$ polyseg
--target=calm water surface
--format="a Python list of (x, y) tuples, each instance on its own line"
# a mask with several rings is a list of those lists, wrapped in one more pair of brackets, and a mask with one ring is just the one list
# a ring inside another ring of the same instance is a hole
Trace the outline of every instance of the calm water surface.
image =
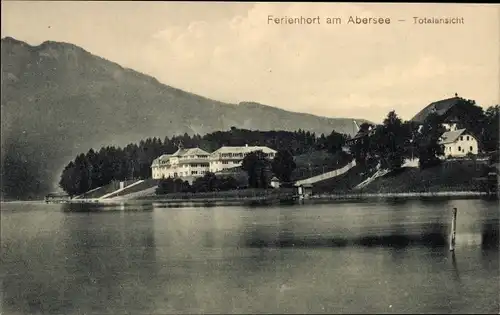
[[(170, 208), (157, 204), (143, 204), (116, 206), (49, 205), (37, 203), (2, 203), (1, 208), (1, 314), (133, 314), (232, 313), (499, 313), (499, 294), (498, 203), (478, 200), (456, 201), (421, 201), (346, 203), (258, 208), (242, 207), (214, 207)], [(452, 207), (458, 207), (457, 232), (457, 247), (453, 256), (446, 245)]]

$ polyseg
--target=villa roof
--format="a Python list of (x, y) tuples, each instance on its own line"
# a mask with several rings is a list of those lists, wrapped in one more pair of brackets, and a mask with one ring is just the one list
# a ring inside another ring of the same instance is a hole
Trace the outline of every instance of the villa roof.
[(265, 146), (224, 146), (213, 152), (213, 154), (226, 153), (248, 153), (261, 150), (264, 152), (271, 152), (275, 153), (276, 151), (272, 149)]
[(448, 131), (446, 132), (441, 135), (441, 139), (439, 143), (440, 144), (447, 144), (454, 143), (458, 138), (460, 136), (467, 130), (465, 129), (458, 129), (460, 130)]
[(436, 113), (439, 116), (443, 116), (447, 114), (449, 110), (458, 104), (463, 98), (457, 97), (450, 98), (434, 102), (430, 104), (424, 108), (410, 120), (419, 123), (423, 123), (432, 112)]

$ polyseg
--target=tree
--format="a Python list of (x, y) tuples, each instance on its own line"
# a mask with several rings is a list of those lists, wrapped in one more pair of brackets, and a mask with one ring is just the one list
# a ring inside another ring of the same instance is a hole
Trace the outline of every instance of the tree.
[(278, 179), (282, 182), (286, 183), (291, 181), (291, 177), (292, 173), (297, 167), (292, 154), (287, 150), (279, 150), (276, 154), (271, 164), (272, 171)]
[(436, 113), (430, 113), (421, 128), (421, 130), (417, 133), (415, 141), (418, 153), (420, 167), (423, 169), (429, 167), (439, 164), (440, 160), (438, 157), (444, 155), (444, 147), (438, 143), (442, 134), (445, 132), (445, 128), (441, 125), (441, 120)]
[(79, 192), (79, 187), (77, 187), (77, 182), (75, 177), (79, 175), (78, 174), (74, 163), (71, 161), (66, 166), (63, 171), (59, 182), (59, 186), (67, 193), (72, 197), (78, 194)]
[(404, 161), (404, 155), (406, 146), (410, 138), (410, 133), (402, 121), (397, 115), (395, 111), (391, 111), (384, 120), (382, 128), (377, 129), (378, 134), (377, 141), (378, 145), (376, 149), (379, 160), (383, 168), (391, 170), (397, 169), (401, 167)]
[(494, 106), (490, 106), (485, 112), (485, 118), (483, 126), (483, 130), (481, 140), (483, 147), (486, 151), (495, 151), (499, 149), (500, 139), (499, 141), (500, 128), (499, 130), (500, 118), (500, 105), (496, 105)]
[(338, 133), (334, 130), (333, 130), (330, 135), (326, 138), (326, 147), (329, 153), (334, 154), (342, 150), (342, 146), (344, 145), (346, 140), (346, 136), (342, 134)]
[(191, 191), (191, 187), (187, 181), (183, 181), (182, 179), (178, 178), (174, 179), (170, 177), (166, 178), (163, 178), (159, 181), (158, 186), (156, 190), (156, 194), (159, 195), (173, 193), (177, 193), (182, 192), (182, 193)]
[(265, 157), (262, 151), (255, 151), (250, 153), (243, 159), (242, 164), (242, 169), (247, 172), (248, 178), (249, 186), (253, 188), (267, 188), (268, 179), (268, 175), (269, 163)]

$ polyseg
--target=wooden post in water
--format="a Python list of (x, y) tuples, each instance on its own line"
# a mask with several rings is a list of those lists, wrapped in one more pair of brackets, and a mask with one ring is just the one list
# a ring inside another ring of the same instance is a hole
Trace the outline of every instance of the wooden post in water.
[(454, 251), (455, 247), (456, 227), (457, 209), (458, 208), (453, 208), (452, 217), (452, 221), (450, 235), (449, 249), (450, 251)]

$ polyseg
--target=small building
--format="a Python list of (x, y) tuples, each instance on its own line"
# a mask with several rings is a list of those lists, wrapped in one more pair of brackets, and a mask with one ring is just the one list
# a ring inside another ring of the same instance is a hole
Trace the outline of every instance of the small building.
[(349, 147), (352, 145), (358, 144), (359, 143), (363, 144), (372, 136), (373, 136), (376, 130), (376, 125), (369, 124), (365, 124), (364, 128), (361, 128), (354, 120), (354, 123), (358, 130), (356, 134), (351, 138), (346, 140), (345, 146), (343, 148), (344, 151), (349, 151)]
[(312, 188), (314, 187), (310, 184), (298, 184), (300, 185), (295, 185), (295, 194), (296, 194), (302, 199), (306, 199), (310, 197), (313, 193)]
[(68, 201), (72, 199), (71, 196), (65, 193), (61, 192), (53, 192), (48, 194), (47, 194), (44, 199), (46, 203), (52, 202), (56, 203), (59, 202), (63, 202)]
[(277, 177), (273, 177), (272, 179), (271, 177), (270, 186), (274, 188), (279, 188), (280, 186), (280, 182), (278, 178)]
[(444, 146), (444, 157), (464, 157), (469, 154), (478, 155), (478, 142), (475, 137), (471, 134), (465, 129), (460, 129), (444, 132), (440, 138), (439, 144)]

